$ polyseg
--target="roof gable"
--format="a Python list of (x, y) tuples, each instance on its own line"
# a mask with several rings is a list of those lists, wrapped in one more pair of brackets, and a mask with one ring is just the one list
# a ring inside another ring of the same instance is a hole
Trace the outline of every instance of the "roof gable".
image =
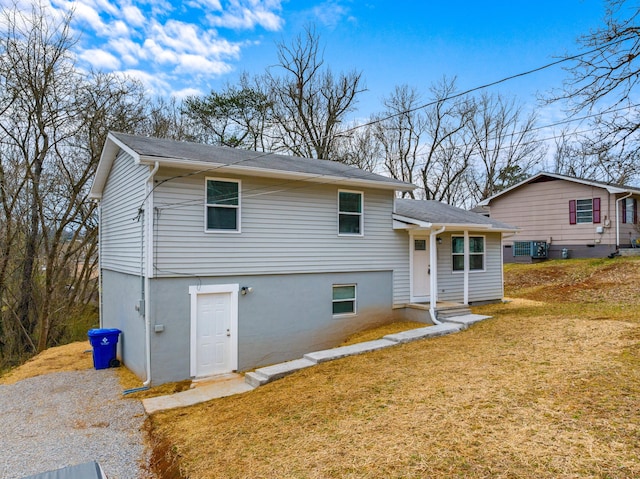
[(124, 150), (131, 155), (136, 163), (171, 167), (206, 172), (217, 171), (243, 175), (266, 177), (287, 178), (294, 180), (380, 188), (401, 191), (409, 191), (416, 189), (414, 185), (370, 172), (334, 161), (303, 158), (266, 152), (262, 152), (140, 136), (110, 132), (106, 141), (91, 191), (91, 197), (99, 198), (114, 160), (120, 150)]
[(547, 181), (555, 181), (560, 180), (567, 181), (593, 187), (601, 188), (612, 194), (623, 194), (625, 193), (640, 194), (640, 188), (624, 185), (619, 185), (563, 175), (555, 173), (540, 172), (478, 203), (478, 206), (487, 206), (495, 199), (503, 196), (527, 184), (530, 184)]

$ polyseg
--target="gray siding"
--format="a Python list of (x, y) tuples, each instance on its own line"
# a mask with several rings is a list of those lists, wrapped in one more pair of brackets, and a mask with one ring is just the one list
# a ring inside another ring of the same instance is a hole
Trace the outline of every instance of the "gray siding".
[(141, 241), (144, 222), (141, 216), (137, 221), (138, 211), (144, 199), (145, 193), (145, 181), (150, 169), (146, 166), (136, 165), (128, 154), (122, 153), (115, 160), (107, 182), (105, 186), (101, 203), (101, 244), (100, 248), (101, 260), (101, 267), (115, 271), (131, 274), (140, 274), (142, 257)]
[(120, 358), (126, 366), (141, 378), (146, 378), (145, 351), (145, 319), (134, 309), (142, 295), (141, 278), (138, 276), (124, 274), (103, 269), (102, 274), (103, 289), (101, 293), (103, 302), (101, 321), (101, 326), (105, 328), (116, 328), (121, 330), (118, 347), (120, 352)]
[[(475, 271), (469, 272), (469, 302), (502, 299), (503, 295), (502, 263), (501, 254), (501, 233), (477, 233), (469, 233), (470, 236), (485, 236), (485, 271)], [(462, 233), (448, 232), (441, 235), (443, 242), (438, 247), (438, 299), (444, 301), (462, 302), (464, 293), (464, 274), (460, 272), (453, 272), (452, 258), (451, 237)]]
[[(159, 186), (154, 193), (154, 203), (157, 212), (155, 230), (157, 234), (154, 247), (155, 277), (185, 275), (218, 276), (393, 270), (395, 287), (394, 302), (400, 304), (407, 303), (409, 290), (408, 245), (405, 232), (394, 231), (392, 225), (393, 191), (362, 189), (364, 196), (364, 237), (337, 236), (337, 208), (338, 186), (246, 177), (232, 177), (241, 180), (241, 233), (205, 232), (204, 211), (205, 175), (173, 179)], [(171, 177), (171, 172), (161, 171), (156, 180)], [(220, 177), (213, 172), (209, 176)]]
[[(337, 346), (348, 336), (357, 331), (393, 321), (392, 300), (392, 275), (390, 271), (358, 273), (335, 273), (247, 276), (219, 278), (206, 277), (196, 278), (163, 278), (151, 280), (150, 291), (154, 301), (152, 307), (152, 383), (157, 384), (185, 379), (190, 376), (190, 306), (189, 285), (238, 284), (254, 288), (250, 294), (238, 296), (239, 371), (302, 357), (305, 353)], [(336, 317), (332, 316), (332, 284), (357, 284), (357, 314)], [(153, 333), (155, 324), (161, 324), (164, 328), (163, 332)]]

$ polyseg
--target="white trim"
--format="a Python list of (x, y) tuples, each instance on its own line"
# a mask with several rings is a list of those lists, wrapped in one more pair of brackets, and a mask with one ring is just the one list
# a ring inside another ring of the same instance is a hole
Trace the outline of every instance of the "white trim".
[[(338, 318), (350, 316), (355, 316), (357, 313), (357, 283), (343, 283), (345, 284), (339, 283), (341, 284), (332, 284), (332, 318)], [(351, 301), (351, 299), (343, 299), (335, 300), (333, 297), (333, 292), (336, 287), (348, 287), (353, 286), (354, 290), (353, 303), (353, 312), (333, 314), (333, 303), (340, 302)]]
[(238, 329), (238, 300), (239, 284), (224, 284), (220, 285), (195, 285), (189, 287), (190, 301), (190, 376), (195, 377), (197, 373), (197, 358), (196, 354), (197, 330), (197, 303), (198, 295), (202, 294), (231, 293), (230, 310), (230, 331), (231, 335), (230, 348), (230, 365), (231, 371), (237, 371), (238, 367), (238, 344), (239, 340)]
[(415, 242), (417, 240), (421, 240), (425, 241), (425, 248), (429, 247), (429, 254), (427, 258), (427, 267), (431, 269), (430, 260), (431, 262), (431, 253), (430, 249), (431, 247), (429, 237), (426, 232), (422, 231), (417, 232), (409, 231), (410, 269), (410, 302), (420, 303), (423, 302), (429, 302), (431, 297), (431, 279), (429, 279), (429, 295), (425, 296), (417, 296), (414, 291), (415, 287), (414, 282), (415, 278), (414, 273), (414, 264)]
[[(338, 189), (337, 196), (337, 218), (336, 216), (337, 224), (337, 230), (338, 236), (353, 237), (363, 237), (365, 233), (364, 232), (364, 222), (365, 208), (364, 206), (365, 200), (363, 191), (352, 190), (342, 189)], [(340, 214), (351, 215), (356, 215), (356, 213), (348, 212), (342, 212), (340, 209), (340, 193), (352, 193), (359, 194), (361, 198), (361, 210), (359, 214), (360, 225), (360, 233), (340, 233)]]
[[(466, 240), (464, 240), (464, 245), (465, 249), (463, 253), (465, 257), (465, 265), (463, 270), (453, 270), (453, 258), (454, 254), (452, 245), (451, 252), (452, 259), (451, 262), (451, 270), (452, 274), (463, 274), (467, 270), (471, 273), (479, 273), (486, 272), (487, 243), (486, 235), (482, 234), (478, 234), (473, 231), (464, 230), (464, 234), (452, 234), (450, 238), (452, 242), (454, 238), (465, 238), (466, 234)], [(483, 269), (475, 269), (473, 270), (469, 269), (469, 265), (467, 256), (471, 254), (468, 250), (468, 237), (482, 237), (484, 242), (483, 261)], [(460, 253), (457, 253), (456, 256), (460, 256)]]
[[(241, 225), (242, 221), (241, 206), (242, 181), (238, 179), (215, 177), (205, 177), (204, 208), (204, 232), (207, 233), (233, 233), (231, 234), (241, 233)], [(231, 183), (236, 183), (238, 187), (238, 205), (226, 205), (208, 204), (207, 199), (207, 195), (208, 181), (215, 181)], [(236, 222), (236, 229), (209, 229), (207, 224), (208, 218), (208, 207), (219, 207), (231, 209), (235, 209), (237, 217)]]

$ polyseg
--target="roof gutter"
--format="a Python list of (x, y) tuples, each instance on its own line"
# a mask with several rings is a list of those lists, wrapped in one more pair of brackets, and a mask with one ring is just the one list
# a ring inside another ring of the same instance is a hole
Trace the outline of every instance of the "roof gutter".
[(630, 191), (627, 195), (620, 198), (616, 199), (616, 248), (617, 250), (620, 246), (620, 227), (619, 214), (620, 210), (619, 206), (619, 202), (628, 198), (633, 195)]

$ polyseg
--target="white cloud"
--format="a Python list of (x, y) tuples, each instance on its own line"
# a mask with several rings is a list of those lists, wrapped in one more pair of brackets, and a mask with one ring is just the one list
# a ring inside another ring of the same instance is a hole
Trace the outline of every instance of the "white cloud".
[(143, 55), (143, 48), (137, 43), (128, 38), (115, 38), (110, 41), (109, 45), (120, 57), (123, 62), (128, 65), (133, 66), (138, 64), (139, 60)]
[(349, 21), (354, 21), (354, 18), (349, 16), (349, 9), (340, 4), (338, 1), (330, 0), (312, 8), (312, 14), (317, 21), (328, 27), (333, 28), (337, 26), (346, 16)]
[(73, 15), (74, 20), (84, 22), (90, 26), (96, 33), (101, 34), (107, 33), (106, 25), (101, 18), (98, 12), (91, 5), (80, 3), (74, 3), (72, 7), (74, 12)]
[(120, 61), (113, 55), (105, 50), (97, 49), (87, 49), (77, 55), (96, 69), (99, 70), (111, 71), (120, 68)]
[(128, 25), (135, 26), (141, 26), (145, 24), (146, 20), (140, 9), (135, 6), (131, 5), (126, 5), (122, 7), (122, 12), (124, 19)]
[(117, 72), (115, 73), (117, 74), (138, 80), (143, 84), (150, 95), (159, 95), (157, 96), (169, 95), (172, 91), (172, 87), (165, 74), (151, 73), (143, 70), (135, 69), (130, 69)]
[(256, 25), (271, 31), (277, 31), (281, 29), (284, 22), (279, 13), (281, 10), (281, 4), (280, 0), (268, 0), (264, 1), (256, 0), (231, 0), (227, 6), (222, 11), (221, 15), (207, 14), (207, 20), (212, 26), (228, 28), (238, 30), (253, 29)]
[(227, 63), (216, 60), (211, 60), (203, 56), (190, 54), (183, 54), (179, 56), (178, 65), (174, 72), (182, 74), (189, 73), (213, 75), (218, 76), (231, 71), (232, 67)]
[(190, 96), (198, 96), (202, 95), (202, 90), (196, 88), (190, 87), (189, 87), (175, 91), (172, 92), (172, 96), (178, 99), (182, 99), (187, 97)]

